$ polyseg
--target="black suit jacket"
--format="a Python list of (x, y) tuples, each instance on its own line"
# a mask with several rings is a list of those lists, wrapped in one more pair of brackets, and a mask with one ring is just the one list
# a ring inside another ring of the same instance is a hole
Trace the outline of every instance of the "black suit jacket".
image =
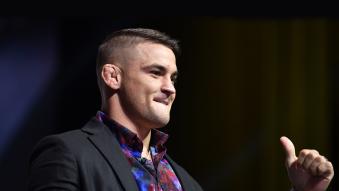
[[(56, 135), (49, 136), (41, 140), (35, 148), (31, 156), (30, 163), (30, 171), (28, 185), (30, 191), (50, 190), (89, 191), (137, 191), (138, 189), (136, 182), (131, 172), (131, 167), (126, 158), (122, 152), (116, 137), (110, 129), (94, 117), (80, 130), (75, 130)], [(180, 181), (182, 186), (185, 191), (198, 191), (202, 190), (198, 183), (180, 166), (173, 161), (168, 155), (165, 156), (171, 165)]]

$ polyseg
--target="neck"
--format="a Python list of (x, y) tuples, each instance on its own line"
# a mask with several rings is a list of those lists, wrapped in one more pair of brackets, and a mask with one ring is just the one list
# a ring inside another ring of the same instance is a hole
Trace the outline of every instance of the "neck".
[(139, 139), (143, 141), (145, 138), (146, 140), (150, 133), (152, 128), (147, 127), (142, 125), (139, 125), (134, 122), (130, 120), (126, 117), (120, 113), (113, 110), (112, 109), (102, 108), (102, 111), (111, 119), (117, 122), (137, 135)]
[[(131, 120), (122, 112), (118, 109), (114, 109), (113, 107), (109, 107), (109, 104), (106, 105), (106, 104), (101, 107), (102, 112), (103, 110), (109, 118), (112, 119), (131, 131), (136, 134), (138, 138), (142, 141), (143, 145), (142, 156), (143, 157), (150, 159), (149, 151), (149, 147), (151, 136), (151, 129), (153, 129), (145, 126), (139, 125), (138, 125)], [(120, 107), (116, 107), (114, 108), (118, 108)]]
[(141, 157), (148, 158), (146, 159), (151, 160), (151, 157), (149, 147), (151, 136), (151, 131), (149, 131), (148, 135), (142, 140), (143, 144), (143, 148), (142, 150)]

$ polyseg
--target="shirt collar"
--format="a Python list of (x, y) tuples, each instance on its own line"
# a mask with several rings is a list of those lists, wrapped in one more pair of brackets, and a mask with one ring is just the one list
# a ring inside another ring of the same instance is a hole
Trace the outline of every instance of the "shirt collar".
[[(112, 119), (109, 118), (104, 112), (100, 111), (98, 111), (96, 116), (98, 120), (102, 122), (109, 127), (112, 131), (116, 132), (118, 140), (120, 144), (120, 145), (124, 145), (128, 146), (133, 149), (136, 149), (141, 152), (142, 150), (143, 145), (142, 141), (138, 138), (136, 134), (131, 131), (127, 128)], [(152, 129), (151, 136), (150, 146), (153, 147), (159, 152), (166, 150), (165, 146), (163, 145), (167, 142), (168, 138), (168, 134), (167, 134), (155, 129)]]

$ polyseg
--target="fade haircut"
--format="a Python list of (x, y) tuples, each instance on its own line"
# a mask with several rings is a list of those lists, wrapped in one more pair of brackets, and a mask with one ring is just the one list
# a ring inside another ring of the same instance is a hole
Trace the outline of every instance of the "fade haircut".
[(135, 46), (138, 44), (145, 42), (149, 42), (161, 44), (171, 49), (177, 57), (180, 53), (180, 48), (178, 44), (178, 40), (172, 38), (166, 34), (159, 31), (153, 29), (141, 28), (128, 28), (126, 29), (119, 30), (110, 34), (100, 45), (98, 49), (96, 64), (96, 70), (99, 88), (102, 92), (101, 81), (101, 74), (102, 66), (113, 61), (119, 57), (119, 53), (122, 48), (126, 48)]

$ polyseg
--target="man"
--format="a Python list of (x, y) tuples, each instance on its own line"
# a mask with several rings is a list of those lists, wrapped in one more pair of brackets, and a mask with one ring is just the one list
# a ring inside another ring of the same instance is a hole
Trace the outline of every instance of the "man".
[[(97, 63), (97, 76), (102, 99), (101, 111), (80, 130), (76, 130), (57, 135), (53, 135), (45, 138), (38, 144), (33, 153), (30, 162), (30, 171), (29, 190), (69, 190), (102, 191), (125, 190), (129, 191), (142, 190), (176, 191), (181, 190), (202, 190), (199, 184), (181, 167), (172, 160), (166, 153), (165, 143), (167, 139), (167, 135), (157, 130), (169, 123), (171, 107), (176, 95), (174, 84), (177, 76), (176, 55), (179, 51), (177, 41), (156, 30), (136, 28), (138, 29), (125, 29), (115, 32), (104, 41), (99, 47)], [(333, 168), (330, 162), (313, 150), (304, 150), (296, 158), (293, 144), (286, 137), (282, 137), (281, 142), (287, 154), (286, 164), (290, 178), (296, 190), (303, 191), (322, 191), (326, 189), (333, 176)]]

